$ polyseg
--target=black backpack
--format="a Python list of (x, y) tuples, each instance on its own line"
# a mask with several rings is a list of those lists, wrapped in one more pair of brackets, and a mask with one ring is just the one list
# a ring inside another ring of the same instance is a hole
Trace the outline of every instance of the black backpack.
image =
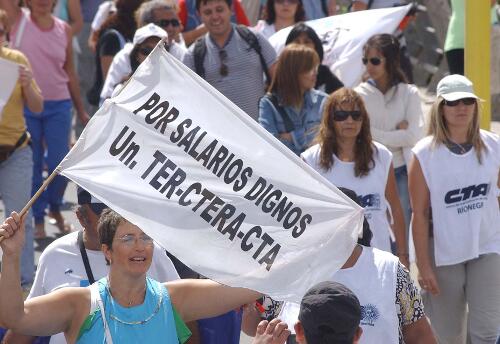
[[(267, 82), (270, 82), (270, 77), (266, 62), (263, 56), (261, 51), (261, 47), (256, 35), (248, 28), (242, 25), (237, 25), (235, 28), (237, 32), (250, 47), (252, 49), (258, 54), (262, 67), (266, 77)], [(203, 64), (207, 49), (206, 42), (206, 36), (204, 35), (195, 42), (194, 51), (193, 49), (195, 72), (204, 79), (205, 76), (205, 70)]]

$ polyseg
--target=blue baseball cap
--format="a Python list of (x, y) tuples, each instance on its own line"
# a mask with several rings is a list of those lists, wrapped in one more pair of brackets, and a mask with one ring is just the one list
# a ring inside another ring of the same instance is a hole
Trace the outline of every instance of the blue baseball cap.
[(93, 196), (87, 191), (84, 189), (80, 187), (78, 187), (77, 192), (78, 204), (82, 205), (87, 204), (91, 209), (97, 216), (101, 216), (100, 215), (104, 209), (108, 208), (106, 204), (103, 203), (98, 199)]

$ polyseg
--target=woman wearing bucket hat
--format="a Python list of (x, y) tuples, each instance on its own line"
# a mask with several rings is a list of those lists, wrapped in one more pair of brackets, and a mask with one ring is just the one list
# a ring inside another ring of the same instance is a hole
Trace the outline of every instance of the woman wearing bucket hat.
[[(417, 143), (413, 150), (414, 155), (409, 172), (409, 182), (413, 213), (412, 224), (417, 263), (425, 308), (440, 343), (465, 343), (467, 339), (473, 343), (493, 343), (497, 340), (500, 321), (500, 222), (499, 202), (500, 168), (500, 140), (498, 136), (479, 129), (479, 98), (474, 94), (472, 82), (462, 75), (451, 75), (442, 79), (437, 86), (437, 98), (431, 110), (428, 136)], [(430, 220), (432, 210), (432, 225)]]

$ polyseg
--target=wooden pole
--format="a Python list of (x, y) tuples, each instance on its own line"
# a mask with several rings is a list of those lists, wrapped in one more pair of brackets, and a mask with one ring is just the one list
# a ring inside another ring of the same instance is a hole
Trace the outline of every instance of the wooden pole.
[[(36, 200), (40, 197), (43, 192), (51, 182), (59, 173), (59, 171), (57, 167), (52, 173), (44, 182), (42, 185), (20, 212), (19, 215), (21, 218), (25, 215)], [(0, 233), (0, 242), (2, 242), (4, 238)], [(5, 215), (9, 215), (11, 214), (7, 214)]]

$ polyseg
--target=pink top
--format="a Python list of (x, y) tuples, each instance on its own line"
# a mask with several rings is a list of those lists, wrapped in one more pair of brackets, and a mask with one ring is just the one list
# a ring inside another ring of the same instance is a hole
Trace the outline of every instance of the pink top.
[(68, 86), (69, 78), (63, 67), (66, 60), (66, 50), (68, 42), (67, 29), (67, 24), (63, 21), (53, 16), (54, 24), (50, 29), (45, 30), (40, 28), (32, 19), (28, 12), (23, 10), (22, 15), (15, 24), (11, 33), (11, 45), (16, 41), (16, 35), (21, 22), (22, 16), (26, 17), (26, 22), (22, 36), (18, 47), (15, 47), (26, 55), (32, 67), (34, 77), (41, 90), (44, 100), (62, 100), (69, 99), (70, 95)]

